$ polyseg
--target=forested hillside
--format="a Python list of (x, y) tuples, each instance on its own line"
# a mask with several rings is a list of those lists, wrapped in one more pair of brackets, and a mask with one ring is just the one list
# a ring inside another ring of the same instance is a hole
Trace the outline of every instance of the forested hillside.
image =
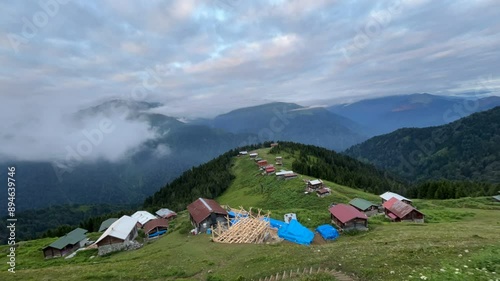
[(315, 146), (289, 142), (280, 142), (278, 146), (273, 148), (270, 152), (277, 155), (283, 152), (290, 153), (296, 157), (291, 166), (295, 172), (331, 181), (343, 185), (364, 190), (365, 191), (377, 194), (390, 190), (404, 193), (407, 187), (404, 183), (388, 173), (383, 172), (371, 165), (363, 163), (357, 160), (338, 153), (334, 151)]
[(480, 112), (446, 125), (419, 129), (413, 128), (400, 129), (392, 133), (372, 138), (365, 142), (348, 149), (345, 153), (350, 156), (366, 162), (371, 163), (380, 168), (389, 170), (413, 182), (444, 179), (453, 180), (468, 180), (495, 183), (500, 183), (500, 106), (488, 111)]

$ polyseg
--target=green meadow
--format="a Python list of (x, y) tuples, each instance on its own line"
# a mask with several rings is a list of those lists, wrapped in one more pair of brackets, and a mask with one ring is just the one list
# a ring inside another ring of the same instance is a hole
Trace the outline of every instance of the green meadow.
[[(220, 244), (211, 242), (211, 236), (204, 234), (193, 236), (187, 234), (190, 228), (188, 215), (185, 211), (180, 213), (167, 235), (146, 244), (138, 250), (115, 253), (102, 257), (97, 256), (97, 249), (81, 251), (72, 259), (44, 259), (41, 249), (55, 240), (44, 239), (20, 242), (16, 251), (16, 274), (7, 272), (7, 246), (0, 246), (0, 253), (4, 257), (0, 267), (0, 280), (256, 280), (281, 272), (312, 267), (331, 268), (359, 280), (500, 280), (500, 203), (493, 202), (488, 198), (463, 198), (451, 200), (415, 200), (415, 204), (426, 216), (426, 224), (391, 223), (382, 216), (369, 218), (369, 231), (350, 235), (343, 235), (335, 241), (304, 246), (284, 242), (272, 245), (237, 244)], [(239, 207), (259, 209), (274, 218), (283, 220), (283, 214), (291, 212), (296, 213), (299, 221), (312, 230), (317, 226), (329, 222), (328, 206), (332, 203), (346, 203), (357, 196), (378, 203), (379, 196), (329, 182), (324, 183), (333, 190), (331, 196), (320, 198), (313, 194), (304, 194), (304, 179), (312, 179), (304, 174), (290, 181), (277, 181), (274, 176), (260, 176), (255, 162), (247, 157), (236, 157), (232, 168), (236, 178), (230, 187), (217, 201), (235, 208)], [(295, 280), (335, 280), (330, 275), (318, 274)], [(269, 149), (260, 149), (258, 155), (273, 164), (275, 156), (268, 154)], [(284, 169), (291, 169), (293, 154), (284, 156)], [(93, 233), (89, 236), (95, 239), (99, 234)]]

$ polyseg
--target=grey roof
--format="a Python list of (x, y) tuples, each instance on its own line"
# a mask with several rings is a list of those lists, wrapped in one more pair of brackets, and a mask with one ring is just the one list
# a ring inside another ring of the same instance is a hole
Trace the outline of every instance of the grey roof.
[(500, 201), (500, 195), (497, 195), (492, 197), (498, 201)]
[(161, 217), (166, 217), (174, 215), (175, 215), (177, 214), (173, 211), (167, 208), (163, 208), (156, 211), (156, 214)]
[(117, 220), (119, 219), (117, 218), (110, 218), (102, 222), (98, 231), (98, 232), (102, 232), (106, 230), (108, 228)]
[(72, 231), (68, 233), (64, 236), (60, 238), (48, 246), (47, 246), (43, 249), (50, 247), (61, 250), (62, 249), (69, 245), (73, 245), (87, 238), (85, 234), (89, 231), (79, 228), (77, 228)]

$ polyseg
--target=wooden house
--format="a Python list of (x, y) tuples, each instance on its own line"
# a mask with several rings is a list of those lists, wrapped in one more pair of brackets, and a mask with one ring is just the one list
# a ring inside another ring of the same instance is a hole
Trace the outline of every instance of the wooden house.
[(271, 143), (270, 147), (276, 147), (280, 144), (277, 143)]
[(344, 231), (357, 230), (368, 230), (368, 224), (367, 226), (368, 218), (366, 215), (355, 208), (349, 205), (343, 204), (337, 204), (330, 207), (329, 211), (330, 211), (332, 223)]
[(289, 180), (294, 179), (298, 177), (298, 175), (294, 173), (288, 173), (290, 174), (286, 174), (283, 176), (284, 180)]
[(283, 165), (283, 157), (279, 156), (278, 155), (275, 159), (276, 165)]
[(412, 205), (412, 200), (400, 195), (396, 193), (390, 192), (385, 192), (384, 194), (380, 195), (380, 197), (382, 200), (382, 204), (388, 201), (392, 198), (395, 198), (399, 200), (408, 204)]
[(408, 204), (393, 197), (388, 201), (383, 204), (385, 215), (390, 219), (395, 222), (399, 222), (404, 221), (409, 222), (424, 223), (424, 218), (425, 218), (424, 214), (419, 211), (411, 205)]
[(313, 192), (322, 188), (323, 188), (323, 182), (319, 179), (315, 179), (317, 180), (309, 180), (307, 183), (306, 191), (311, 192)]
[(134, 245), (134, 240), (137, 236), (138, 232), (137, 228), (138, 222), (136, 219), (129, 216), (122, 216), (109, 227), (99, 238), (95, 243), (98, 247), (98, 255), (104, 255), (109, 253), (126, 249)]
[(349, 206), (350, 205), (369, 216), (370, 216), (374, 215), (378, 213), (378, 205), (375, 204), (366, 200), (359, 198), (355, 198), (349, 202)]
[(257, 165), (260, 167), (264, 167), (268, 165), (268, 164), (267, 160), (261, 160), (257, 162)]
[(171, 210), (166, 208), (162, 208), (157, 211), (156, 212), (157, 217), (167, 219), (167, 221), (170, 221), (176, 218), (177, 217), (177, 213)]
[(317, 196), (322, 198), (327, 196), (331, 195), (331, 190), (328, 188), (321, 188), (317, 190), (316, 191)]
[(167, 219), (161, 218), (156, 218), (156, 219), (148, 221), (143, 227), (144, 233), (150, 238), (160, 236), (166, 233), (167, 230), (169, 225)]
[(248, 155), (248, 151), (240, 151), (239, 154), (241, 156), (243, 156)]
[(252, 153), (250, 153), (249, 156), (251, 158), (257, 158), (258, 154), (259, 153), (254, 152)]
[(51, 244), (47, 246), (42, 249), (45, 258), (62, 257), (72, 253), (78, 249), (85, 246), (88, 240), (86, 236), (87, 230), (79, 228), (76, 228)]
[(275, 168), (273, 166), (269, 166), (265, 168), (265, 171), (267, 175), (270, 175), (275, 173)]
[(206, 232), (212, 226), (216, 227), (219, 222), (223, 224), (227, 224), (227, 218), (228, 214), (226, 210), (220, 206), (217, 202), (211, 199), (200, 198), (195, 201), (187, 206), (187, 209), (190, 215), (190, 219), (192, 224), (196, 228), (198, 232)]

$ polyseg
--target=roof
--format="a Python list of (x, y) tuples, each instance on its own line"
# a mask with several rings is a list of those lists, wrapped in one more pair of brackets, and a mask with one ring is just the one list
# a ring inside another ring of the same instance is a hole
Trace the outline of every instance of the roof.
[(240, 151), (239, 154), (244, 155), (248, 154), (248, 152), (246, 151)]
[(404, 217), (414, 210), (420, 213), (419, 211), (412, 206), (393, 197), (388, 201), (387, 201), (383, 204), (384, 208), (388, 210), (399, 218), (403, 218)]
[(283, 176), (287, 174), (293, 174), (293, 171), (291, 171), (281, 170), (281, 171), (276, 173), (276, 176)]
[(491, 196), (498, 201), (500, 201), (500, 195), (495, 195), (497, 196)]
[(294, 177), (299, 176), (297, 174), (293, 173), (287, 173), (289, 174), (285, 174), (284, 177)]
[(135, 228), (138, 221), (136, 219), (129, 216), (123, 216), (120, 218), (111, 225), (99, 238), (95, 243), (97, 244), (99, 242), (103, 239), (108, 236), (114, 237), (123, 240), (125, 240), (132, 230)]
[(263, 163), (267, 164), (267, 160), (260, 160), (256, 163), (261, 164), (265, 164)]
[(275, 171), (275, 168), (273, 167), (266, 167), (266, 172)]
[(223, 215), (227, 215), (227, 211), (220, 206), (215, 200), (202, 198), (198, 198), (198, 199), (187, 206), (187, 209), (194, 221), (198, 224), (200, 223), (208, 217), (209, 217), (211, 213), (221, 214)]
[(136, 211), (131, 217), (136, 219), (141, 225), (144, 225), (149, 221), (153, 219), (156, 219), (156, 216), (146, 211)]
[(313, 180), (311, 181), (310, 179), (309, 184), (314, 185), (322, 184), (322, 181), (318, 179), (317, 180)]
[(102, 222), (98, 231), (99, 232), (105, 231), (110, 226), (117, 220), (119, 219), (116, 218), (110, 218)]
[(322, 188), (316, 191), (317, 193), (322, 194), (330, 193), (330, 190), (326, 188)]
[(251, 153), (248, 155), (253, 156), (257, 156), (259, 154), (257, 153)]
[(169, 218), (170, 217), (178, 215), (175, 212), (171, 210), (166, 208), (162, 208), (157, 211), (156, 212), (157, 215), (161, 217)]
[(89, 231), (86, 230), (81, 228), (76, 228), (51, 244), (45, 247), (44, 249), (50, 247), (61, 250), (62, 249), (69, 245), (73, 245), (87, 238), (85, 234)]
[(349, 205), (343, 204), (338, 204), (334, 206), (333, 206), (329, 209), (330, 213), (340, 221), (343, 223), (345, 223), (352, 220), (357, 218), (364, 219), (369, 219), (366, 215), (355, 208)]
[(157, 227), (161, 227), (168, 228), (169, 224), (167, 220), (162, 218), (156, 218), (158, 219), (151, 220), (146, 223), (143, 228), (145, 233), (149, 233), (149, 232)]
[(355, 198), (349, 202), (349, 204), (359, 209), (364, 211), (368, 209), (373, 206), (375, 206), (377, 205), (364, 199), (359, 198)]
[(395, 193), (391, 192), (385, 192), (384, 194), (380, 195), (381, 198), (387, 201), (394, 197), (395, 198), (402, 201), (402, 200), (406, 200), (410, 202), (412, 202), (413, 201), (405, 197)]

